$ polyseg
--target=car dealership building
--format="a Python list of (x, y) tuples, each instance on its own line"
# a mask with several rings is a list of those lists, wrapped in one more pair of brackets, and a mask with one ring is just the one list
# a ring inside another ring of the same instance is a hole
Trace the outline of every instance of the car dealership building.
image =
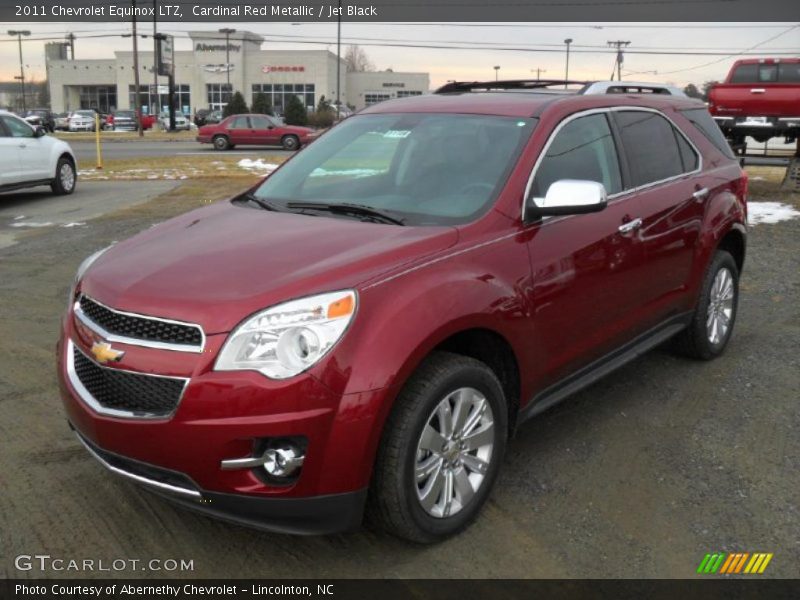
[[(313, 109), (323, 95), (330, 100), (336, 99), (337, 57), (328, 50), (262, 50), (263, 37), (250, 32), (238, 31), (229, 35), (227, 40), (215, 31), (189, 32), (193, 50), (174, 52), (176, 106), (188, 115), (201, 108), (219, 109), (226, 104), (232, 92), (241, 91), (249, 106), (257, 93), (265, 92), (278, 113), (282, 113), (289, 96), (298, 95), (309, 109)], [(56, 112), (93, 108), (105, 112), (131, 108), (136, 104), (132, 51), (118, 51), (112, 59), (68, 60), (63, 44), (49, 44), (46, 53), (48, 77), (52, 109)], [(348, 73), (342, 59), (340, 93), (342, 101), (358, 109), (387, 99), (428, 93), (430, 76), (426, 73), (405, 73), (389, 71)], [(144, 112), (151, 113), (168, 104), (167, 77), (160, 77), (156, 86), (153, 72), (154, 56), (151, 37), (140, 40), (139, 62), (140, 100)]]

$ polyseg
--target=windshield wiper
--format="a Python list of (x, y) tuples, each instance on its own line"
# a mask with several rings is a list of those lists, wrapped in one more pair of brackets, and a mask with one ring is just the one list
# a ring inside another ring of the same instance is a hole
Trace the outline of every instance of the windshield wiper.
[(241, 195), (234, 200), (238, 201), (242, 201), (242, 200), (250, 202), (268, 211), (281, 212), (282, 208), (265, 199), (258, 197), (252, 192), (248, 192)]
[(289, 202), (286, 206), (290, 209), (299, 209), (316, 210), (328, 212), (336, 214), (360, 216), (368, 217), (380, 222), (404, 226), (405, 224), (404, 220), (368, 206), (348, 203), (326, 203), (304, 202)]

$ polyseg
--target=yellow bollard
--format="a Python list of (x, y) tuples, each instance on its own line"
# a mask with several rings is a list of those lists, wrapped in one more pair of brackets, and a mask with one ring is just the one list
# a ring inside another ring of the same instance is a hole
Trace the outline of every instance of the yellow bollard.
[(101, 170), (103, 169), (101, 149), (100, 134), (100, 117), (98, 113), (95, 113), (95, 122), (96, 144), (96, 150), (97, 164), (96, 169)]

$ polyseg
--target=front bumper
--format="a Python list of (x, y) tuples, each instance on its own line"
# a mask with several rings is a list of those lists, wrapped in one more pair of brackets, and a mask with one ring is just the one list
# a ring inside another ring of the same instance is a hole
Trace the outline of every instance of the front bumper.
[(185, 475), (122, 457), (101, 449), (76, 432), (77, 437), (95, 459), (109, 470), (174, 503), (209, 516), (254, 528), (283, 533), (318, 535), (337, 533), (355, 530), (360, 525), (367, 494), (366, 488), (359, 491), (306, 498), (262, 498), (244, 495), (213, 492), (200, 489)]
[[(352, 394), (337, 393), (308, 373), (289, 380), (273, 381), (255, 372), (214, 372), (214, 360), (227, 336), (207, 335), (203, 353), (178, 352), (114, 342), (114, 348), (125, 352), (125, 359), (111, 368), (142, 374), (160, 374), (189, 380), (174, 412), (166, 417), (140, 418), (103, 413), (84, 399), (67, 356), (73, 346), (90, 358), (92, 343), (103, 339), (76, 322), (71, 312), (64, 321), (61, 340), (57, 346), (59, 383), (67, 420), (95, 455), (109, 454), (123, 461), (144, 465), (145, 472), (160, 471), (156, 481), (165, 481), (163, 472), (171, 473), (188, 494), (125, 475), (152, 490), (209, 515), (283, 531), (320, 533), (346, 529), (359, 520), (364, 493), (369, 481), (382, 420), (393, 387)], [(305, 458), (298, 476), (290, 481), (278, 482), (265, 476), (264, 467), (224, 469), (221, 462), (260, 456), (267, 441), (287, 438), (303, 438)]]

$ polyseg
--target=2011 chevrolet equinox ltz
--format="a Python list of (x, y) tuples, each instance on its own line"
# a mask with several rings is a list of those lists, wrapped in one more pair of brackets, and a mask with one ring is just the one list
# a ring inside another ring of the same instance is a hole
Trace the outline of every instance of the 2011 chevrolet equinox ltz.
[(202, 513), (276, 531), (321, 534), (357, 528), (364, 514), (395, 535), (421, 542), (438, 541), (459, 531), (475, 518), (495, 482), (509, 437), (522, 422), (670, 337), (686, 354), (705, 360), (723, 353), (736, 318), (739, 275), (744, 261), (747, 180), (701, 102), (660, 94), (537, 93), (535, 84), (494, 82), (490, 85), (452, 84), (432, 95), (384, 102), (340, 123), (244, 195), (169, 220), (85, 259), (76, 276), (58, 347), (60, 385), (68, 421), (91, 454), (111, 470)]

